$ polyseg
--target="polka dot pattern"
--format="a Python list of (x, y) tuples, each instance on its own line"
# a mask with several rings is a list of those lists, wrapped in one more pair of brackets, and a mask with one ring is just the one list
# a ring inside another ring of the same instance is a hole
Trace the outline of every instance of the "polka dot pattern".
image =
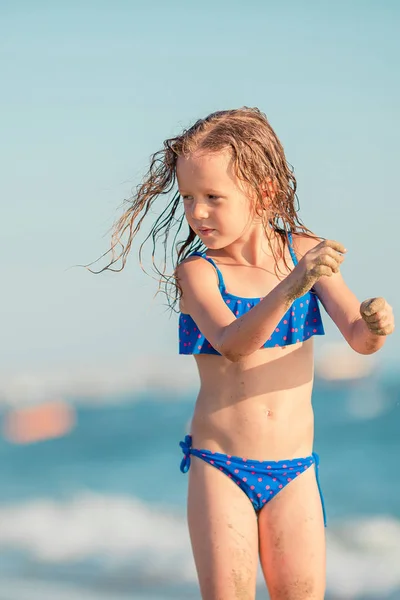
[[(263, 348), (287, 346), (305, 341), (315, 335), (325, 335), (317, 297), (314, 292), (310, 291), (303, 296), (295, 300), (262, 347)], [(190, 315), (181, 313), (179, 319), (179, 354), (211, 354), (220, 355), (200, 331), (195, 322)], [(221, 272), (213, 260), (204, 253), (194, 252), (191, 256), (197, 255), (210, 262), (216, 270), (218, 277), (220, 293), (227, 306), (238, 319), (259, 303), (264, 298), (242, 298), (228, 292)], [(291, 244), (291, 236), (289, 236), (289, 246), (294, 264), (298, 263)]]
[(180, 468), (184, 474), (190, 469), (190, 455), (195, 456), (217, 468), (230, 478), (242, 489), (252, 503), (257, 513), (270, 499), (274, 497), (287, 485), (303, 473), (315, 463), (316, 476), (321, 499), (324, 516), (324, 521), (326, 521), (324, 504), (318, 478), (319, 457), (315, 453), (304, 458), (297, 458), (289, 460), (275, 461), (264, 461), (252, 460), (210, 451), (205, 449), (192, 449), (192, 435), (186, 435), (184, 440), (179, 443), (184, 455)]

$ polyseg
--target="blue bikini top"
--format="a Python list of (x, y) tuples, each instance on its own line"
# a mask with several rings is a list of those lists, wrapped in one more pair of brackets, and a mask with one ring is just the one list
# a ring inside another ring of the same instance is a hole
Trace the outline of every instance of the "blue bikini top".
[[(317, 297), (314, 292), (310, 291), (301, 297), (296, 299), (277, 325), (271, 335), (261, 348), (285, 346), (305, 341), (315, 335), (325, 335)], [(179, 354), (213, 354), (220, 355), (203, 335), (190, 315), (181, 312), (179, 319)], [(234, 295), (227, 292), (222, 274), (214, 261), (204, 253), (194, 252), (189, 256), (200, 256), (212, 264), (218, 275), (219, 288), (222, 298), (236, 317), (242, 316), (260, 302), (263, 298), (245, 298)], [(298, 261), (293, 248), (292, 237), (288, 232), (289, 248), (293, 263), (297, 265)]]

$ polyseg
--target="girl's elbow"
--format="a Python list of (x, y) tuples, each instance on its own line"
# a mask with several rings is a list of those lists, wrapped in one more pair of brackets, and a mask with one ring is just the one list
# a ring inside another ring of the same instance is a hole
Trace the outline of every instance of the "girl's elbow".
[(225, 353), (222, 355), (230, 361), (230, 362), (235, 363), (239, 362), (243, 357), (240, 355), (236, 353), (232, 352)]
[(224, 344), (220, 344), (217, 349), (220, 354), (225, 358), (234, 363), (239, 361), (240, 359), (240, 355), (232, 348), (230, 348)]
[(379, 351), (382, 347), (384, 343), (384, 340), (383, 342), (369, 346), (364, 347), (355, 349), (356, 352), (363, 355), (371, 355)]
[(376, 352), (378, 350), (376, 349), (371, 349), (363, 347), (351, 346), (353, 350), (354, 351), (358, 354), (363, 355), (370, 355)]
[(366, 326), (365, 322), (361, 318), (357, 318), (352, 324), (350, 332), (342, 333), (352, 349), (359, 354), (364, 355), (370, 355), (375, 353), (381, 349), (385, 342), (385, 336), (373, 334)]
[(385, 343), (385, 339), (381, 337), (375, 336), (367, 339), (355, 340), (348, 341), (351, 348), (357, 353), (361, 355), (371, 355), (379, 351)]
[(216, 348), (218, 352), (230, 361), (236, 363), (240, 361), (245, 357), (253, 352), (244, 351), (233, 338), (230, 332), (225, 330), (222, 334)]
[(231, 362), (236, 363), (243, 359), (246, 355), (247, 354), (240, 353), (237, 348), (238, 347), (233, 347), (229, 345), (226, 343), (221, 343), (218, 348), (219, 353)]

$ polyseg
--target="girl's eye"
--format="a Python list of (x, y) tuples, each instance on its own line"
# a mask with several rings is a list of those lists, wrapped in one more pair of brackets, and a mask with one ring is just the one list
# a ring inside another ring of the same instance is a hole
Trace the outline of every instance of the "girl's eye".
[[(214, 201), (219, 200), (220, 197), (216, 195), (209, 194), (207, 197), (211, 200)], [(184, 201), (191, 200), (192, 198), (192, 196), (186, 195), (181, 195), (181, 197)]]

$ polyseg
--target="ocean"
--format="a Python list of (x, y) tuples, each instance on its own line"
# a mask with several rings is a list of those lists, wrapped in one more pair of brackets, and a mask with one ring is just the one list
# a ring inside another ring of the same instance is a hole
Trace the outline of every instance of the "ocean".
[[(194, 405), (194, 393), (186, 391), (181, 393), (157, 390), (100, 399), (90, 404), (79, 398), (69, 399), (75, 410), (76, 424), (69, 434), (59, 438), (30, 444), (13, 444), (0, 436), (0, 600), (181, 600), (200, 599), (185, 519), (187, 477), (180, 472), (181, 451), (178, 444), (187, 431)], [(315, 448), (321, 458), (320, 477), (328, 515), (327, 544), (327, 600), (400, 600), (400, 379), (376, 374), (351, 382), (316, 380), (313, 398), (316, 425)], [(260, 572), (257, 598), (268, 598)], [(4, 407), (0, 419), (5, 420)]]

